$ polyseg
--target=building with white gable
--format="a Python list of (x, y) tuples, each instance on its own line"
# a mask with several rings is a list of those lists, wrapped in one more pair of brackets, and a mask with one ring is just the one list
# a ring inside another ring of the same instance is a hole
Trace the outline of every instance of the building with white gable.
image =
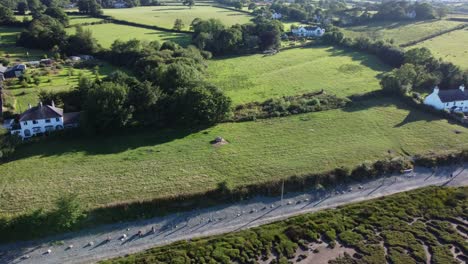
[(63, 113), (63, 109), (56, 107), (52, 101), (52, 105), (44, 105), (41, 103), (35, 107), (30, 107), (16, 119), (5, 120), (4, 127), (10, 130), (11, 134), (17, 135), (23, 138), (23, 139), (48, 132), (59, 130), (70, 127), (77, 127), (79, 124), (79, 112)]
[(426, 97), (423, 104), (429, 105), (437, 109), (441, 110), (445, 110), (459, 112), (463, 112), (468, 113), (468, 92), (463, 84), (457, 89), (441, 90), (436, 86), (431, 94)]
[(291, 30), (292, 34), (296, 36), (305, 37), (320, 37), (325, 33), (325, 29), (315, 26), (298, 26), (300, 27)]

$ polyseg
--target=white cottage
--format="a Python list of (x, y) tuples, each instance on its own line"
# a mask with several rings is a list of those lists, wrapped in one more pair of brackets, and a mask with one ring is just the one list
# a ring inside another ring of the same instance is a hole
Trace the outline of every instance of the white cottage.
[(52, 105), (44, 105), (41, 103), (35, 107), (29, 107), (29, 109), (20, 115), (17, 120), (9, 120), (5, 122), (4, 127), (10, 130), (12, 134), (17, 135), (23, 138), (28, 138), (40, 134), (57, 130), (61, 130), (67, 127), (76, 127), (79, 123), (79, 112), (69, 113), (64, 114), (63, 109), (56, 107), (53, 102)]
[(436, 86), (431, 94), (425, 98), (424, 103), (433, 107), (440, 110), (444, 110), (462, 112), (468, 112), (468, 92), (463, 84), (458, 88), (460, 89), (441, 90)]
[(307, 37), (320, 37), (325, 33), (325, 29), (315, 26), (298, 26), (300, 27), (291, 30), (292, 34), (296, 36)]
[(276, 12), (272, 13), (272, 19), (281, 19), (282, 18), (282, 14), (281, 13), (277, 13)]

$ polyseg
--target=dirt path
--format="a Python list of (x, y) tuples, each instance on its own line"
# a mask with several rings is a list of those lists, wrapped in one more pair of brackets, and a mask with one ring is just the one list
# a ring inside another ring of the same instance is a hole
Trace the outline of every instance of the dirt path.
[[(396, 175), (367, 182), (358, 183), (318, 192), (296, 193), (286, 195), (282, 203), (279, 198), (259, 197), (240, 203), (209, 208), (202, 210), (192, 211), (146, 220), (109, 225), (74, 233), (70, 233), (40, 240), (9, 244), (0, 246), (0, 263), (32, 263), (37, 264), (48, 263), (88, 263), (141, 251), (149, 248), (166, 244), (176, 241), (211, 235), (226, 233), (261, 225), (296, 215), (335, 207), (341, 205), (367, 200), (431, 185), (450, 186), (468, 186), (468, 171), (460, 167), (441, 167), (434, 175), (429, 168), (416, 168), (415, 173), (410, 176), (406, 175)], [(143, 231), (143, 236), (135, 236), (139, 229)], [(118, 239), (124, 234), (128, 235), (125, 240)], [(155, 233), (148, 232), (155, 226)], [(109, 236), (111, 241), (105, 241)], [(71, 244), (72, 248), (66, 249)], [(455, 176), (450, 178), (451, 173)], [(25, 255), (30, 258), (24, 259)], [(50, 248), (51, 252), (47, 253)]]

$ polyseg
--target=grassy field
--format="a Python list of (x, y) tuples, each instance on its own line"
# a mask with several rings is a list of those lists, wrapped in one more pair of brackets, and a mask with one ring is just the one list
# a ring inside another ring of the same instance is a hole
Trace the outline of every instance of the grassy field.
[(204, 19), (215, 18), (220, 19), (225, 25), (242, 24), (249, 22), (251, 18), (250, 16), (244, 13), (229, 10), (210, 6), (195, 6), (191, 9), (184, 6), (154, 6), (150, 7), (140, 7), (128, 9), (105, 9), (103, 14), (109, 15), (117, 19), (124, 20), (149, 25), (153, 25), (170, 29), (172, 29), (176, 19), (182, 19), (185, 25), (184, 29), (189, 30), (190, 23), (196, 18), (200, 18)]
[[(298, 115), (252, 122), (220, 124), (201, 131), (167, 130), (155, 131), (146, 130), (129, 131), (122, 135), (109, 135), (87, 139), (70, 138), (45, 140), (20, 148), (15, 155), (13, 161), (0, 165), (0, 216), (18, 213), (41, 207), (50, 208), (56, 199), (65, 193), (75, 193), (86, 208), (122, 201), (165, 197), (214, 189), (221, 182), (226, 181), (230, 187), (331, 170), (339, 166), (355, 166), (366, 160), (372, 161), (392, 155), (397, 155), (458, 150), (468, 147), (468, 129), (450, 123), (446, 120), (415, 110), (410, 111), (400, 104), (389, 99), (363, 103), (350, 108)], [(219, 147), (212, 146), (209, 142), (218, 136), (223, 137), (230, 143)]]
[(338, 96), (348, 96), (354, 94), (367, 92), (380, 89), (378, 77), (382, 72), (388, 70), (377, 58), (361, 53), (326, 47), (314, 47), (310, 48), (296, 49), (284, 51), (272, 56), (256, 55), (217, 59), (210, 60), (208, 70), (209, 81), (226, 91), (236, 104), (254, 101), (262, 101), (269, 98), (287, 95), (294, 95), (323, 89)]
[[(97, 39), (99, 44), (108, 49), (114, 41), (119, 39), (124, 41), (132, 39), (136, 39), (143, 40), (152, 41), (156, 40), (162, 43), (162, 42), (170, 40), (185, 46), (189, 44), (191, 40), (189, 34), (160, 31), (141, 28), (123, 25), (114, 24), (110, 23), (102, 24), (87, 26), (83, 26), (84, 29), (88, 29), (92, 31), (93, 37)], [(75, 34), (75, 28), (68, 28), (67, 31), (68, 34)]]
[(443, 20), (430, 20), (432, 21), (408, 22), (375, 22), (367, 25), (343, 28), (344, 36), (351, 37), (360, 37), (358, 36), (368, 37), (372, 39), (393, 39), (396, 45), (403, 44), (447, 29), (455, 27), (464, 23), (462, 22)]
[(69, 18), (69, 25), (74, 25), (86, 23), (92, 23), (99, 22), (103, 21), (103, 19), (90, 17), (89, 16), (81, 15), (70, 15)]
[(43, 57), (46, 52), (39, 50), (26, 49), (21, 47), (16, 47), (15, 45), (17, 38), (18, 34), (20, 34), (23, 29), (21, 28), (0, 26), (0, 57), (7, 57), (10, 61), (21, 60), (36, 60)]
[[(443, 188), (432, 187), (394, 195), (375, 200), (349, 205), (336, 209), (298, 216), (282, 221), (238, 232), (180, 242), (115, 259), (101, 262), (121, 264), (140, 263), (334, 263), (352, 263), (356, 264), (373, 263), (426, 263), (449, 264), (463, 263), (463, 257), (468, 249), (468, 244), (465, 237), (468, 225), (462, 221), (468, 217), (466, 209), (468, 188)], [(341, 261), (327, 262), (336, 258), (341, 257)], [(360, 258), (353, 258), (354, 251), (359, 254)], [(348, 257), (343, 257), (344, 250), (348, 253)]]
[(416, 45), (408, 47), (408, 49), (416, 47), (426, 47), (431, 50), (435, 57), (441, 58), (445, 61), (451, 62), (465, 69), (468, 69), (468, 28), (451, 32), (438, 37), (427, 40)]

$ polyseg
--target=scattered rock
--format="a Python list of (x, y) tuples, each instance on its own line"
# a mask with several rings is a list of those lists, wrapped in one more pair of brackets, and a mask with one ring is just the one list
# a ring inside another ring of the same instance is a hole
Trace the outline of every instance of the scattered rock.
[(219, 146), (224, 145), (230, 143), (223, 138), (218, 136), (219, 137), (217, 137), (212, 141), (210, 143), (215, 146)]

